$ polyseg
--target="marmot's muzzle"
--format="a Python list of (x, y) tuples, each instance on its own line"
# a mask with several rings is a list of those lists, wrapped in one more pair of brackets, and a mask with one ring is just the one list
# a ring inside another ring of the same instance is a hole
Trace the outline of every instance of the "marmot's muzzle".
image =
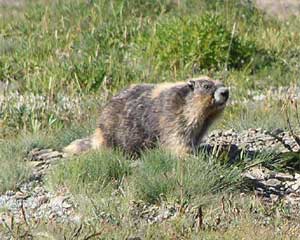
[(222, 87), (218, 87), (214, 93), (214, 94), (215, 103), (218, 105), (224, 105), (227, 101), (229, 97), (229, 92), (228, 88), (221, 86)]

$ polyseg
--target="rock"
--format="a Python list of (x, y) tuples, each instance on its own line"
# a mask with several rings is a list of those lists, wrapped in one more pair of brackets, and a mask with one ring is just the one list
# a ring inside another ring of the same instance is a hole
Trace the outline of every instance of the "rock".
[(300, 204), (300, 196), (298, 194), (294, 193), (291, 193), (285, 196), (285, 202), (289, 203), (293, 205), (297, 205)]
[(54, 159), (61, 158), (63, 157), (63, 153), (56, 151), (52, 149), (42, 149), (34, 148), (28, 155), (28, 159), (32, 161), (44, 161)]
[(270, 175), (270, 171), (265, 168), (254, 167), (243, 173), (243, 176), (249, 179), (255, 180), (257, 181), (261, 181), (267, 179)]
[(13, 194), (7, 191), (8, 195), (0, 195), (0, 208), (4, 210), (3, 214), (9, 213), (13, 217), (15, 222), (18, 223), (24, 221), (22, 214), (24, 210), (28, 221), (36, 222), (40, 220), (47, 221), (50, 219), (61, 222), (65, 221), (72, 222), (72, 214), (74, 214), (74, 204), (70, 198), (69, 193), (65, 191), (63, 196), (58, 196), (53, 193), (48, 192), (44, 187), (42, 182), (30, 182), (24, 183), (20, 186), (21, 191), (18, 191)]
[(37, 198), (38, 204), (40, 207), (41, 205), (46, 203), (49, 202), (49, 197), (45, 195), (43, 195)]
[(77, 214), (73, 215), (75, 216), (70, 216), (70, 220), (75, 223), (80, 224), (82, 220), (82, 216)]
[[(219, 145), (232, 144), (237, 146), (240, 150), (243, 149), (257, 151), (267, 150), (268, 151), (272, 150), (275, 152), (286, 152), (292, 150), (299, 151), (300, 147), (296, 143), (293, 137), (289, 132), (282, 132), (281, 134), (282, 129), (277, 129), (276, 133), (278, 134), (277, 137), (273, 134), (259, 128), (255, 129), (253, 128), (251, 129), (245, 130), (240, 133), (235, 132), (234, 130), (226, 131), (214, 131), (205, 139), (205, 143), (209, 144), (213, 147), (215, 145)], [(284, 138), (281, 141), (280, 138)]]
[(274, 194), (279, 195), (285, 194), (278, 189), (279, 188), (273, 187), (266, 187), (265, 191), (270, 194)]
[(41, 162), (33, 161), (34, 162), (30, 162), (29, 165), (31, 167), (37, 169), (41, 167), (45, 164), (45, 162)]
[(273, 130), (272, 130), (271, 134), (274, 135), (278, 135), (284, 132), (282, 129), (278, 128), (277, 128)]
[(279, 200), (279, 196), (275, 194), (270, 194), (270, 198), (273, 202), (277, 202)]
[(54, 150), (50, 149), (45, 149), (35, 148), (31, 150), (28, 154), (28, 159), (32, 161), (37, 161), (39, 156), (43, 154), (46, 154), (50, 152), (50, 153)]
[(52, 152), (42, 154), (37, 157), (38, 160), (50, 160), (54, 159), (53, 160), (62, 158), (63, 154), (60, 152), (56, 151), (52, 151)]
[(50, 205), (54, 207), (62, 207), (64, 201), (70, 198), (66, 196), (58, 196), (53, 198), (52, 198), (50, 202)]
[(24, 200), (28, 198), (30, 196), (26, 193), (18, 191), (17, 193), (16, 191), (15, 198), (18, 200)]
[(15, 192), (10, 190), (8, 191), (4, 194), (10, 197), (16, 194), (15, 193)]
[(295, 174), (295, 179), (298, 179), (296, 180), (300, 179), (300, 174), (296, 173)]
[(295, 191), (299, 190), (300, 188), (300, 181), (298, 181), (292, 185), (291, 184), (291, 188)]
[(66, 201), (65, 200), (62, 204), (62, 207), (66, 209), (72, 208), (73, 206), (74, 205)]
[(277, 173), (274, 175), (274, 179), (275, 178), (281, 181), (291, 181), (295, 180), (294, 176), (290, 174), (284, 173)]

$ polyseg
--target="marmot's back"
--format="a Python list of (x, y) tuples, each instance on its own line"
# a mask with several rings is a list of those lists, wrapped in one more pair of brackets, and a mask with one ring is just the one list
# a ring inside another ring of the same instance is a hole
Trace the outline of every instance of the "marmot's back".
[[(183, 154), (191, 152), (198, 145), (200, 140), (207, 129), (213, 121), (221, 113), (225, 106), (228, 96), (228, 90), (219, 82), (212, 80), (207, 77), (203, 77), (196, 79), (191, 79), (185, 82), (154, 84), (145, 84), (135, 85), (123, 90), (113, 97), (110, 101), (104, 108), (100, 116), (99, 123), (95, 133), (91, 138), (90, 145), (91, 148), (107, 147), (118, 147), (130, 153), (137, 153), (146, 148), (152, 148), (158, 143), (166, 149), (178, 154)], [(80, 146), (80, 140), (73, 143), (66, 147), (65, 151), (73, 153), (78, 153), (87, 149), (86, 138), (85, 145)]]
[(153, 131), (146, 127), (149, 120), (149, 112), (153, 105), (150, 95), (155, 85), (145, 84), (140, 85), (135, 85), (122, 91), (112, 98), (110, 102), (105, 106), (100, 116), (98, 128), (101, 129), (105, 142), (105, 146), (110, 147), (118, 146), (124, 149), (128, 152), (137, 152), (142, 146), (146, 147), (147, 143), (154, 142), (153, 135)]

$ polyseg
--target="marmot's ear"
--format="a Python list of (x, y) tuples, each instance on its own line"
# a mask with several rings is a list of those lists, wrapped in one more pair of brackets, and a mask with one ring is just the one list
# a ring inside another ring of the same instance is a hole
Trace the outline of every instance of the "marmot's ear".
[(195, 86), (195, 81), (193, 80), (189, 80), (187, 83), (191, 90), (194, 90)]

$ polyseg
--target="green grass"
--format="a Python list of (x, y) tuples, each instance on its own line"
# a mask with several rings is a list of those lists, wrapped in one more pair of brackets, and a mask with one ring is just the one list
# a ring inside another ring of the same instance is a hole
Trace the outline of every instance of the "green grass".
[(249, 65), (252, 57), (258, 54), (258, 50), (253, 42), (248, 41), (241, 36), (235, 36), (222, 22), (223, 19), (217, 15), (212, 13), (207, 13), (202, 15), (191, 15), (179, 17), (178, 16), (170, 18), (170, 16), (161, 19), (154, 27), (152, 31), (144, 36), (141, 41), (141, 47), (146, 49), (146, 57), (150, 59), (153, 66), (161, 72), (168, 71), (181, 71), (198, 74), (203, 69), (219, 70), (224, 68), (229, 69), (238, 69), (246, 65)]
[[(30, 94), (44, 96), (49, 107), (36, 107), (32, 102), (30, 107), (25, 104), (12, 107), (11, 101), (19, 101), (13, 99), (0, 106), (0, 120), (7, 130), (0, 135), (5, 135), (15, 129), (33, 132), (46, 128), (56, 128), (70, 124), (70, 120), (79, 122), (89, 113), (86, 109), (93, 105), (90, 100), (78, 103), (76, 99), (93, 99), (97, 96), (101, 96), (97, 101), (101, 104), (101, 97), (113, 94), (130, 83), (174, 81), (201, 74), (208, 74), (214, 77), (223, 79), (233, 90), (231, 95), (233, 100), (239, 100), (246, 96), (248, 90), (263, 90), (273, 86), (286, 85), (299, 82), (299, 65), (298, 60), (300, 39), (297, 29), (299, 18), (291, 18), (286, 24), (265, 15), (250, 4), (242, 4), (238, 1), (182, 1), (175, 2), (167, 0), (142, 2), (118, 0), (110, 1), (58, 0), (50, 2), (41, 0), (38, 1), (27, 1), (20, 7), (8, 7), (0, 9), (2, 21), (0, 21), (0, 79), (9, 82), (24, 96)], [(76, 107), (67, 110), (51, 107), (64, 105), (61, 100), (65, 94), (75, 103)]]
[[(89, 153), (63, 161), (54, 168), (48, 177), (48, 186), (52, 189), (57, 189), (61, 187), (66, 187), (75, 194), (80, 194), (84, 192), (91, 194), (103, 194), (105, 191), (109, 195), (114, 190), (124, 186), (128, 191), (132, 191), (134, 197), (150, 203), (156, 203), (162, 201), (190, 201), (196, 199), (200, 201), (204, 199), (207, 195), (238, 190), (242, 183), (241, 172), (245, 166), (250, 163), (252, 164), (246, 156), (238, 160), (237, 164), (232, 165), (228, 164), (226, 159), (226, 154), (221, 155), (219, 158), (211, 156), (204, 152), (200, 152), (195, 156), (190, 156), (183, 160), (183, 168), (180, 163), (181, 159), (177, 158), (171, 154), (158, 150), (147, 151), (135, 162), (120, 152), (104, 150)], [(271, 155), (262, 160), (262, 162), (268, 162)], [(182, 171), (184, 176), (181, 182)], [(180, 195), (183, 189), (183, 196)], [(258, 155), (256, 160), (260, 159)]]
[(222, 117), (214, 126), (214, 128), (234, 129), (240, 131), (251, 128), (260, 128), (271, 131), (277, 129), (289, 130), (289, 126), (287, 120), (289, 119), (292, 128), (299, 129), (299, 123), (296, 112), (299, 114), (298, 101), (291, 103), (288, 98), (276, 100), (277, 99), (272, 99), (272, 93), (271, 96), (261, 101), (250, 101), (247, 103), (237, 104), (227, 107)]
[(27, 168), (22, 161), (26, 153), (26, 147), (22, 143), (14, 141), (1, 142), (0, 151), (0, 155), (2, 170), (0, 174), (0, 192), (4, 192), (11, 189), (16, 189), (22, 181), (23, 181), (28, 177), (30, 173), (30, 169)]
[(96, 152), (89, 153), (77, 158), (73, 158), (68, 161), (64, 161), (56, 167), (52, 174), (50, 174), (49, 178), (49, 182), (52, 186), (56, 186), (65, 185), (72, 191), (77, 192), (82, 192), (84, 188), (88, 192), (95, 193), (100, 192), (107, 187), (108, 183), (112, 185), (112, 187), (118, 188), (121, 182), (124, 177), (130, 174), (129, 162), (123, 154), (115, 152), (105, 151), (94, 151)]
[(73, 96), (57, 95), (52, 98), (41, 95), (27, 94), (21, 95), (16, 93), (6, 96), (0, 104), (0, 116), (1, 120), (0, 136), (12, 136), (22, 132), (26, 132), (37, 133), (46, 128), (47, 131), (56, 130), (60, 128), (70, 127), (70, 126), (84, 122), (88, 124), (87, 120), (95, 119), (96, 114), (103, 104), (105, 100), (96, 96), (92, 98), (78, 95)]
[[(43, 96), (50, 108), (23, 104), (13, 107), (10, 101), (19, 101), (13, 99), (0, 106), (0, 119), (5, 128), (10, 128), (3, 135), (16, 129), (34, 132), (46, 128), (56, 128), (70, 124), (70, 120), (81, 121), (89, 113), (86, 109), (91, 107), (91, 101), (78, 103), (76, 99), (93, 99), (97, 96), (101, 96), (97, 101), (101, 104), (101, 97), (116, 93), (119, 89), (132, 83), (174, 81), (201, 74), (206, 74), (222, 79), (233, 88), (232, 99), (239, 100), (246, 96), (248, 90), (263, 90), (273, 86), (286, 85), (299, 82), (299, 65), (298, 60), (300, 39), (297, 29), (299, 18), (291, 18), (287, 24), (266, 16), (250, 4), (241, 4), (237, 1), (228, 0), (225, 4), (220, 1), (211, 2), (207, 1), (150, 1), (146, 3), (119, 0), (111, 1), (86, 1), (82, 0), (52, 1), (38, 1), (27, 1), (20, 7), (7, 7), (0, 10), (2, 21), (0, 21), (0, 79), (10, 82), (24, 97), (30, 94)], [(67, 95), (76, 106), (66, 111), (51, 106), (63, 106), (62, 96)]]
[[(246, 156), (240, 160), (239, 164), (229, 165), (217, 158), (200, 153), (196, 156), (185, 159), (183, 186), (180, 186), (180, 171), (178, 167), (179, 159), (167, 153), (157, 150), (144, 152), (141, 158), (136, 164), (130, 164), (130, 160), (118, 152), (94, 152), (70, 159), (57, 165), (50, 174), (48, 178), (48, 186), (52, 189), (68, 188), (80, 206), (77, 210), (80, 214), (83, 223), (79, 236), (83, 238), (89, 234), (101, 232), (101, 236), (105, 239), (117, 238), (125, 238), (131, 236), (139, 236), (145, 239), (168, 239), (175, 236), (180, 238), (189, 239), (199, 238), (199, 234), (194, 224), (194, 219), (196, 208), (202, 206), (203, 213), (204, 227), (199, 233), (207, 239), (229, 239), (250, 236), (254, 238), (256, 234), (261, 234), (261, 239), (266, 239), (271, 236), (278, 240), (283, 236), (281, 231), (273, 230), (279, 228), (285, 229), (287, 236), (295, 237), (293, 222), (288, 221), (290, 208), (284, 204), (271, 207), (266, 206), (254, 197), (244, 195), (239, 198), (239, 188), (242, 183), (240, 172), (248, 164), (252, 164)], [(190, 213), (180, 215), (161, 224), (150, 225), (133, 217), (131, 210), (133, 202), (162, 205), (182, 202), (184, 206), (193, 207)], [(73, 224), (62, 225), (55, 230), (41, 224), (32, 232), (36, 233), (45, 232), (53, 236), (71, 236), (80, 227)], [(263, 156), (257, 156), (255, 161), (268, 162), (270, 158)], [(184, 189), (184, 200), (180, 199), (180, 190)], [(217, 225), (216, 221), (221, 221)]]
[(24, 181), (28, 180), (32, 173), (32, 169), (30, 168), (30, 164), (26, 159), (29, 152), (34, 148), (51, 148), (59, 150), (61, 149), (72, 141), (81, 137), (85, 137), (92, 133), (95, 123), (95, 119), (91, 117), (90, 121), (85, 121), (84, 127), (77, 124), (74, 124), (67, 129), (64, 129), (64, 134), (62, 134), (61, 129), (51, 129), (46, 132), (39, 131), (38, 133), (32, 133), (24, 132), (16, 137), (7, 137), (1, 141), (0, 148), (0, 163), (3, 170), (0, 174), (0, 192), (5, 192), (6, 190), (15, 189)]
[[(180, 160), (168, 153), (164, 153), (158, 150), (145, 153), (141, 159), (141, 164), (135, 172), (134, 180), (136, 193), (138, 199), (142, 199), (148, 202), (155, 202), (168, 199), (171, 200), (179, 200), (181, 196), (181, 191), (183, 191), (183, 201), (189, 201), (197, 196), (204, 196), (222, 191), (226, 192), (227, 190), (236, 189), (241, 182), (240, 175), (240, 169), (234, 166), (221, 165), (221, 159), (217, 159), (200, 152), (198, 156), (193, 157), (189, 157), (183, 160), (183, 167), (181, 167)], [(181, 179), (182, 170), (184, 175), (183, 180)]]
[[(288, 25), (265, 18), (263, 14), (249, 6), (238, 5), (236, 1), (229, 1), (225, 4), (210, 4), (203, 1), (200, 5), (194, 1), (190, 3), (184, 2), (178, 5), (169, 1), (151, 1), (147, 4), (143, 4), (132, 1), (95, 1), (87, 2), (82, 0), (70, 1), (54, 1), (50, 4), (41, 1), (27, 2), (26, 7), (22, 8), (19, 15), (6, 21), (1, 21), (0, 34), (2, 49), (0, 61), (1, 68), (0, 77), (18, 85), (21, 90), (50, 95), (55, 95), (62, 90), (73, 93), (74, 91), (88, 93), (97, 91), (103, 84), (111, 90), (119, 89), (130, 82), (151, 81), (163, 81), (168, 78), (176, 80), (205, 71), (220, 70), (227, 66), (232, 73), (240, 69), (250, 77), (255, 73), (259, 73), (271, 68), (283, 73), (290, 66), (295, 72), (293, 76), (298, 73), (295, 58), (299, 51), (295, 46), (300, 42), (295, 28), (297, 20)], [(106, 78), (111, 79), (104, 84)], [(244, 12), (243, 16), (237, 12)], [(264, 42), (264, 38), (271, 39)], [(235, 32), (232, 26), (236, 25)], [(229, 9), (233, 14), (228, 14)]]

